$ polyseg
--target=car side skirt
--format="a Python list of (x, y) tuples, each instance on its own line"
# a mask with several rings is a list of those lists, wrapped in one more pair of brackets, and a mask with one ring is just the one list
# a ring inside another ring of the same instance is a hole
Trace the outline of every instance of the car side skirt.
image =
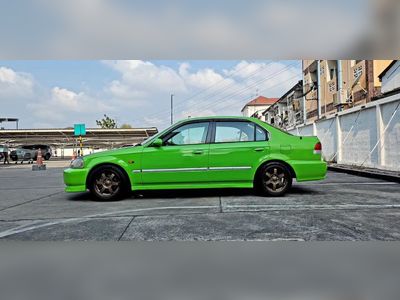
[(144, 184), (140, 185), (132, 186), (132, 191), (145, 190), (152, 190), (185, 189), (201, 189), (224, 188), (253, 188), (253, 181), (249, 182), (218, 182), (196, 183), (181, 183), (169, 184), (171, 183), (165, 184)]

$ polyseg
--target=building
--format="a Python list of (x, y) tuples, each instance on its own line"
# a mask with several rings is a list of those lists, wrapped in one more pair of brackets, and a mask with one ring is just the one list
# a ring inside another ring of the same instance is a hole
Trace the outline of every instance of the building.
[(243, 116), (250, 117), (254, 117), (261, 118), (262, 114), (261, 113), (278, 101), (278, 98), (267, 98), (263, 96), (258, 96), (258, 97), (254, 99), (249, 102), (243, 107), (241, 111), (243, 115)]
[(303, 60), (303, 89), (305, 100), (304, 122), (311, 122), (328, 116), (337, 112), (351, 107), (368, 103), (381, 94), (381, 83), (378, 76), (384, 71), (392, 61), (390, 60)]
[(385, 70), (379, 75), (379, 79), (381, 82), (381, 91), (383, 94), (396, 92), (400, 92), (400, 61), (398, 60), (393, 60)]
[(264, 121), (274, 126), (285, 129), (298, 125), (302, 124), (304, 120), (303, 115), (303, 83), (301, 80), (288, 91), (274, 104), (262, 112), (263, 117)]

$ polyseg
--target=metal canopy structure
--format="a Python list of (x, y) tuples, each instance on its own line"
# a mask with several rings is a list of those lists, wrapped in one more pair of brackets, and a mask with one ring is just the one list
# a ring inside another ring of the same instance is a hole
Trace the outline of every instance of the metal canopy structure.
[[(56, 147), (68, 148), (76, 146), (77, 139), (74, 135), (74, 128), (66, 129), (33, 129), (11, 130), (0, 130), (0, 144), (8, 143), (10, 147), (17, 147), (21, 145), (32, 144), (44, 144)], [(110, 148), (119, 147), (128, 144), (134, 144), (139, 143), (158, 132), (157, 128), (153, 127), (149, 128), (116, 129), (87, 128), (86, 135), (83, 139), (84, 147), (101, 148)]]
[(18, 129), (19, 119), (17, 118), (0, 118), (0, 124), (4, 122), (15, 122), (16, 124), (16, 129)]

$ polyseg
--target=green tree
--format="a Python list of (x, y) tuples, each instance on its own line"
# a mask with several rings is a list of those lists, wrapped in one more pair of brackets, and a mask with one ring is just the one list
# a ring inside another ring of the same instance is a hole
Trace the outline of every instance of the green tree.
[(130, 129), (133, 127), (129, 124), (125, 123), (123, 124), (122, 124), (120, 128), (123, 129)]
[(96, 120), (96, 124), (102, 128), (103, 129), (112, 129), (117, 128), (117, 125), (115, 120), (109, 117), (105, 114), (104, 113), (104, 118), (100, 120)]

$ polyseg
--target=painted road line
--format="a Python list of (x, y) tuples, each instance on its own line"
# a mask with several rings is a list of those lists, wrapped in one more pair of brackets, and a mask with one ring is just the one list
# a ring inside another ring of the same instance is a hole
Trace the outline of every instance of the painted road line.
[(228, 209), (232, 209), (242, 211), (255, 211), (259, 210), (268, 211), (293, 210), (343, 210), (366, 209), (387, 209), (400, 208), (400, 204), (349, 204), (315, 205), (303, 205), (299, 204), (291, 205), (254, 205), (248, 204), (250, 205), (231, 205), (223, 206), (224, 210)]

